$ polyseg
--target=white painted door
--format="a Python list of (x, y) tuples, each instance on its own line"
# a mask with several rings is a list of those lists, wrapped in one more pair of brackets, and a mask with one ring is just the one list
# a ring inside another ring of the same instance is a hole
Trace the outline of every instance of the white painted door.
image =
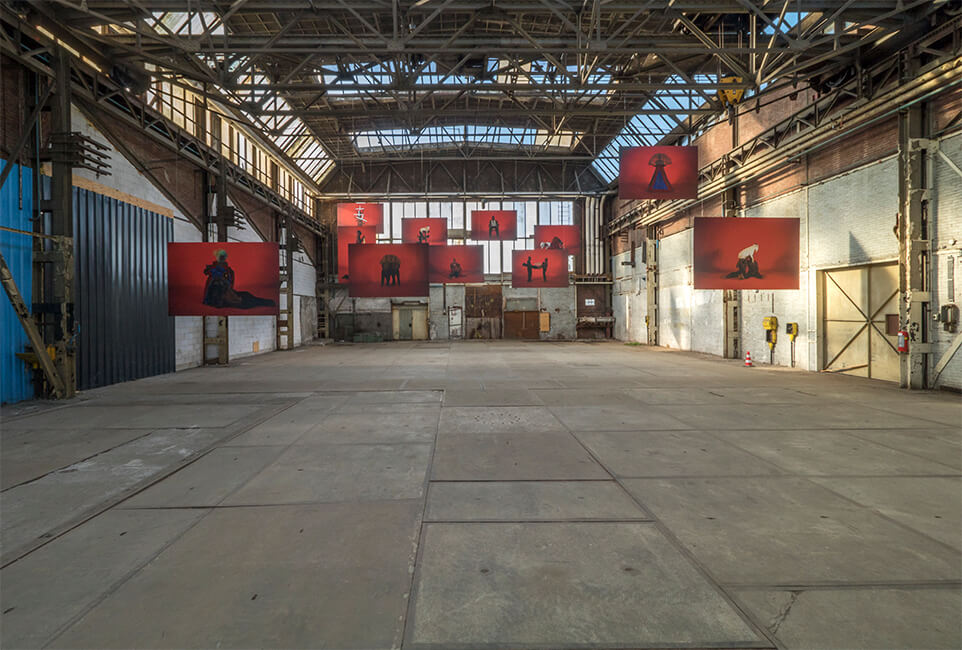
[(896, 348), (897, 336), (887, 328), (887, 316), (898, 315), (898, 263), (886, 263), (847, 268), (822, 272), (819, 285), (821, 293), (822, 322), (823, 370), (834, 371), (888, 381), (899, 381), (899, 356)]

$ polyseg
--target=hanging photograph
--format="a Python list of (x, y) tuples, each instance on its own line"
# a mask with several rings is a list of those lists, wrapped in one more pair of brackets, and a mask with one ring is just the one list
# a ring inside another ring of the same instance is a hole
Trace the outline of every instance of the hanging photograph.
[(447, 220), (443, 218), (406, 218), (401, 220), (402, 232), (402, 242), (427, 244), (435, 246), (442, 246), (447, 244)]
[(168, 300), (169, 316), (183, 316), (277, 315), (279, 306), (279, 246), (275, 243), (245, 243), (212, 242), (208, 243), (168, 243)]
[(571, 225), (535, 225), (534, 230), (535, 247), (539, 249), (566, 250), (570, 254), (577, 254), (581, 247), (581, 230), (579, 226)]
[(512, 250), (512, 288), (530, 288), (565, 287), (569, 286), (568, 254), (565, 250), (553, 249), (537, 249), (533, 250)]
[(377, 228), (372, 226), (370, 227), (338, 227), (337, 233), (338, 283), (349, 283), (349, 246), (352, 244), (376, 244)]
[(358, 228), (369, 227), (374, 227), (378, 233), (382, 233), (384, 224), (383, 213), (383, 205), (375, 203), (337, 203), (337, 226)]
[(455, 283), (481, 283), (484, 279), (484, 250), (482, 246), (460, 245), (431, 246), (428, 251), (429, 263), (429, 282), (450, 284)]
[(800, 220), (796, 218), (696, 218), (694, 222), (693, 245), (694, 289), (799, 289), (799, 236)]
[(350, 293), (351, 297), (407, 297), (428, 295), (428, 247), (418, 244), (384, 244), (368, 245), (350, 244), (349, 249), (349, 263)]
[(698, 149), (693, 146), (654, 146), (622, 148), (620, 154), (619, 181), (619, 199), (697, 199), (698, 167)]
[(471, 214), (471, 239), (479, 241), (510, 241), (517, 238), (517, 214), (515, 210), (474, 210)]

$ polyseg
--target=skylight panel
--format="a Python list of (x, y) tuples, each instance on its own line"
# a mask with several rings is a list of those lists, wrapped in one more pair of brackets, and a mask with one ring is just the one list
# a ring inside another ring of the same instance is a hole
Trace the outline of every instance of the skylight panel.
[[(656, 145), (689, 116), (690, 111), (702, 107), (707, 101), (703, 95), (695, 91), (681, 91), (677, 89), (658, 93), (642, 106), (642, 110), (653, 108), (669, 111), (667, 113), (637, 114), (627, 121), (622, 130), (595, 159), (591, 166), (609, 183), (618, 177), (620, 150), (627, 147)], [(698, 83), (711, 83), (716, 77), (712, 75), (697, 75), (694, 80)], [(679, 76), (673, 75), (664, 81), (667, 85), (688, 83)]]
[(416, 132), (405, 129), (385, 129), (352, 133), (352, 139), (358, 151), (375, 151), (398, 152), (420, 148), (468, 145), (515, 148), (534, 147), (564, 149), (571, 149), (583, 134), (571, 131), (562, 131), (558, 133), (550, 133), (543, 129), (468, 124), (429, 127)]

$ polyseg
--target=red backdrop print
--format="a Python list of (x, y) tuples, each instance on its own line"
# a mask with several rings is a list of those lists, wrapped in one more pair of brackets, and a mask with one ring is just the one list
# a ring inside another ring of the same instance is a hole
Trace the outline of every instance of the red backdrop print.
[(447, 244), (447, 220), (443, 218), (406, 218), (401, 220), (402, 232), (402, 243), (425, 243), (435, 246), (442, 246)]
[(535, 247), (539, 249), (562, 249), (567, 250), (569, 254), (575, 254), (579, 252), (581, 247), (581, 232), (580, 227), (572, 225), (559, 225), (547, 226), (535, 225), (534, 230)]
[(619, 183), (619, 199), (697, 199), (698, 167), (698, 149), (693, 146), (654, 146), (644, 147), (622, 148), (620, 154)]
[(479, 241), (499, 240), (504, 241), (509, 241), (517, 238), (517, 213), (513, 210), (474, 210), (471, 214), (471, 239)]
[[(277, 243), (251, 243), (206, 242), (202, 243), (167, 243), (169, 315), (191, 316), (278, 315), (279, 295), (279, 251)], [(218, 261), (218, 251), (226, 252), (226, 259)]]
[(417, 244), (391, 244), (361, 245), (351, 244), (349, 254), (350, 295), (354, 297), (395, 297), (428, 296), (428, 246)]
[(374, 227), (378, 233), (383, 232), (383, 205), (374, 203), (337, 203), (337, 227)]
[(799, 230), (800, 222), (798, 218), (695, 218), (693, 240), (693, 269), (695, 289), (799, 289)]
[[(376, 244), (377, 228), (370, 225), (370, 227), (339, 227), (337, 231), (338, 263), (338, 282), (343, 283), (349, 282), (349, 245), (358, 243), (369, 244)], [(358, 241), (359, 238), (363, 239), (363, 243)]]
[(551, 249), (512, 250), (512, 288), (534, 287), (538, 288), (553, 287), (569, 287), (568, 254), (565, 250)]
[(429, 263), (429, 283), (480, 283), (484, 281), (484, 251), (483, 246), (460, 245), (430, 246), (428, 253)]

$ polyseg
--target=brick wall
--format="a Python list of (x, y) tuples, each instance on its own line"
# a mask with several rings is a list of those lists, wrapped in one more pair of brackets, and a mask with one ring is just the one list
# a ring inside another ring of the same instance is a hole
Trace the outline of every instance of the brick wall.
[(838, 176), (827, 181), (813, 184), (808, 189), (808, 214), (811, 220), (809, 233), (812, 264), (819, 268), (850, 265), (898, 258), (898, 240), (893, 230), (899, 209), (897, 159), (891, 157)]
[[(815, 296), (809, 292), (809, 226), (806, 207), (809, 197), (807, 190), (803, 189), (759, 204), (748, 209), (740, 216), (761, 218), (768, 217), (797, 217), (800, 221), (800, 273), (798, 290), (761, 291), (742, 291), (739, 322), (740, 352), (750, 351), (755, 363), (770, 363), (771, 354), (766, 341), (762, 321), (765, 317), (774, 316), (778, 319), (779, 329), (777, 343), (774, 350), (774, 364), (786, 366), (791, 365), (791, 344), (784, 332), (785, 324), (791, 322), (798, 323), (799, 332), (795, 345), (796, 367), (815, 370), (816, 359), (812, 354), (817, 334), (817, 316), (815, 308)], [(824, 229), (830, 232), (827, 224)]]
[[(769, 351), (761, 325), (763, 317), (775, 315), (779, 322), (779, 336), (773, 363), (787, 367), (791, 362), (791, 346), (784, 332), (785, 323), (798, 322), (800, 332), (795, 345), (795, 367), (818, 371), (819, 321), (816, 280), (818, 271), (898, 259), (898, 242), (892, 231), (898, 209), (897, 158), (891, 156), (753, 205), (739, 212), (739, 217), (797, 217), (800, 221), (800, 288), (794, 291), (742, 291), (739, 327), (742, 351), (751, 350), (756, 363), (769, 363)], [(661, 231), (672, 231), (661, 239), (659, 253), (660, 344), (668, 347), (722, 354), (724, 343), (724, 315), (721, 291), (694, 291), (691, 287), (691, 228), (675, 232), (689, 222), (687, 217), (679, 217)], [(931, 200), (933, 314), (945, 303), (959, 304), (962, 299), (962, 179), (941, 158), (935, 158)], [(645, 271), (640, 248), (635, 269), (620, 264), (629, 259), (628, 251), (612, 257), (614, 334), (620, 340), (645, 341), (644, 316), (646, 308)], [(934, 352), (930, 357), (930, 377), (934, 377), (934, 367), (958, 334), (944, 331), (934, 320), (929, 330)], [(962, 353), (952, 359), (938, 380), (937, 387), (962, 389)], [(962, 168), (962, 134), (941, 139), (939, 148)], [(948, 294), (948, 264), (955, 266), (955, 294)]]
[(688, 350), (692, 349), (691, 326), (692, 286), (691, 263), (692, 229), (668, 236), (659, 241), (658, 264), (659, 279), (658, 290), (658, 343), (663, 346), (676, 349)]
[(550, 315), (550, 331), (541, 333), (541, 339), (575, 339), (577, 335), (576, 326), (577, 322), (576, 307), (576, 286), (572, 286), (560, 288), (513, 288), (509, 285), (505, 285), (502, 290), (507, 310), (512, 310), (512, 303), (520, 310), (546, 310)]
[(646, 264), (642, 261), (644, 257), (644, 246), (638, 246), (635, 251), (635, 267), (622, 263), (630, 261), (630, 251), (612, 257), (612, 265), (611, 272), (613, 280), (612, 291), (612, 312), (615, 319), (612, 336), (618, 340), (641, 342), (647, 342), (647, 328), (645, 320), (647, 313), (647, 293)]

